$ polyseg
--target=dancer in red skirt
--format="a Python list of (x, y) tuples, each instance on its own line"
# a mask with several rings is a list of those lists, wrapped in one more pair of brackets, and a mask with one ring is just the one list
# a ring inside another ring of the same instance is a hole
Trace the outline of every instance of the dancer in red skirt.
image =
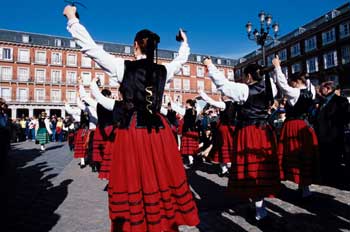
[(65, 103), (65, 110), (66, 110), (68, 114), (72, 115), (75, 121), (75, 123), (79, 123), (79, 127), (76, 131), (74, 137), (74, 158), (80, 158), (80, 167), (83, 168), (87, 165), (85, 163), (85, 159), (87, 156), (87, 149), (86, 145), (89, 135), (88, 126), (89, 128), (89, 117), (88, 113), (83, 111), (85, 107), (84, 103), (82, 102), (81, 101), (79, 96), (77, 96), (77, 104), (80, 108), (74, 108), (70, 107), (68, 103)]
[(233, 138), (235, 126), (236, 120), (235, 122), (236, 114), (236, 107), (232, 101), (228, 97), (224, 96), (222, 97), (224, 101), (222, 102), (216, 101), (211, 98), (203, 91), (200, 92), (200, 97), (209, 104), (218, 108), (221, 110), (220, 115), (220, 119), (217, 127), (213, 144), (213, 148), (211, 154), (213, 163), (219, 163), (220, 165), (221, 171), (218, 176), (228, 176), (229, 174), (228, 169), (228, 165), (231, 164), (231, 160), (233, 155)]
[(231, 169), (229, 178), (228, 189), (233, 196), (243, 199), (250, 199), (255, 202), (256, 213), (255, 220), (261, 220), (267, 216), (267, 212), (264, 205), (264, 197), (273, 196), (279, 191), (280, 185), (278, 159), (276, 151), (276, 138), (272, 129), (268, 123), (268, 110), (273, 101), (273, 97), (276, 93), (276, 89), (272, 87), (273, 84), (271, 80), (264, 77), (261, 73), (262, 68), (258, 65), (254, 64), (249, 64), (244, 71), (244, 80), (245, 84), (232, 82), (227, 79), (212, 63), (211, 58), (207, 58), (203, 61), (209, 71), (209, 75), (219, 90), (225, 95), (229, 97), (235, 102), (241, 103), (240, 109), (237, 115), (238, 122), (234, 138), (234, 149)]
[(309, 124), (307, 120), (309, 111), (313, 103), (313, 99), (315, 95), (314, 89), (310, 82), (305, 80), (305, 76), (300, 73), (295, 73), (288, 78), (288, 83), (285, 76), (282, 72), (280, 64), (281, 62), (277, 56), (273, 61), (273, 63), (277, 79), (277, 84), (287, 98), (286, 113), (286, 118), (281, 133), (278, 148), (278, 155), (280, 160), (281, 170), (281, 176), (282, 180), (289, 180), (298, 184), (304, 198), (311, 195), (309, 187), (315, 180), (319, 173), (318, 163), (319, 157), (317, 137), (313, 129)]
[(192, 156), (196, 156), (199, 151), (199, 136), (198, 131), (196, 125), (197, 112), (195, 108), (195, 101), (189, 98), (186, 102), (186, 109), (183, 120), (184, 120), (182, 131), (181, 148), (180, 153), (185, 156), (188, 156), (189, 164), (191, 166), (193, 165), (194, 157)]
[[(159, 36), (148, 30), (143, 30), (137, 33), (134, 42), (134, 53), (137, 60), (133, 61), (127, 61), (109, 54), (94, 42), (89, 34), (76, 17), (76, 7), (68, 6), (63, 10), (68, 19), (68, 29), (84, 53), (100, 65), (116, 81), (120, 83), (120, 91), (124, 99), (119, 102), (106, 98), (110, 103), (109, 109), (113, 109), (114, 121), (118, 126), (116, 130), (117, 137), (113, 145), (113, 157), (108, 190), (109, 196), (109, 209), (112, 226), (111, 231), (178, 231), (178, 225), (197, 225), (199, 221), (197, 209), (187, 182), (185, 173), (173, 134), (167, 120), (159, 113), (161, 106), (164, 88), (166, 84), (188, 59), (189, 49), (185, 33), (181, 30), (181, 35), (183, 39), (179, 52), (179, 56), (170, 63), (165, 65), (154, 64), (154, 53), (160, 40)], [(102, 104), (99, 98), (95, 96), (97, 101)]]

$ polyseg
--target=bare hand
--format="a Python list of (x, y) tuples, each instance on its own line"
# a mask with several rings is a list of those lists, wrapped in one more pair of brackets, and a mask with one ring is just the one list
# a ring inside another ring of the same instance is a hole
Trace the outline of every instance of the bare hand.
[(205, 58), (203, 62), (203, 64), (207, 66), (207, 67), (212, 64), (212, 62), (211, 58)]
[(68, 5), (64, 8), (63, 15), (67, 17), (68, 20), (76, 18), (76, 12), (77, 10), (75, 6)]
[(82, 84), (82, 79), (80, 75), (78, 78), (78, 83), (81, 84)]
[(275, 68), (280, 67), (281, 62), (277, 54), (276, 57), (272, 60), (272, 64), (273, 64)]
[(183, 39), (183, 41), (184, 43), (188, 43), (188, 39), (186, 34), (180, 27), (180, 33)]

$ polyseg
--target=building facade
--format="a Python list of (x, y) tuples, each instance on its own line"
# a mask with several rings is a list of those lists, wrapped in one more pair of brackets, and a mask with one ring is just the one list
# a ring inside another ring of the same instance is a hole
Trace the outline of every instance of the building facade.
[[(118, 85), (110, 82), (108, 77), (100, 67), (88, 57), (84, 56), (72, 39), (62, 37), (7, 30), (0, 30), (0, 97), (4, 98), (10, 107), (10, 117), (14, 118), (18, 117), (39, 115), (44, 110), (50, 115), (65, 116), (64, 101), (74, 105), (76, 101), (77, 91), (77, 78), (81, 77), (88, 93), (89, 85), (93, 77), (99, 77), (103, 87), (111, 90), (114, 96), (118, 94)], [(214, 98), (219, 99), (219, 94), (209, 78), (206, 70), (201, 61), (204, 56), (197, 54), (191, 54), (188, 62), (183, 67), (181, 71), (175, 75), (174, 80), (165, 88), (163, 103), (167, 104), (170, 98), (181, 103), (198, 95), (198, 91), (202, 89)], [(127, 60), (133, 60), (133, 46), (110, 43), (102, 43), (96, 42), (108, 52), (117, 57), (121, 57)], [(228, 78), (233, 79), (235, 60), (226, 58), (213, 57), (213, 61)], [(168, 63), (178, 55), (176, 51), (158, 50), (159, 63)]]
[[(271, 72), (273, 71), (272, 60), (277, 54), (282, 62), (282, 70), (286, 75), (297, 72), (304, 72), (308, 73), (312, 82), (317, 85), (324, 81), (333, 80), (346, 92), (350, 89), (350, 4), (348, 3), (336, 9), (335, 9), (305, 25), (295, 30), (280, 38), (266, 47), (266, 66)], [(262, 57), (261, 50), (257, 50), (238, 60), (235, 73), (237, 77), (241, 76), (245, 66), (250, 63), (262, 63)]]

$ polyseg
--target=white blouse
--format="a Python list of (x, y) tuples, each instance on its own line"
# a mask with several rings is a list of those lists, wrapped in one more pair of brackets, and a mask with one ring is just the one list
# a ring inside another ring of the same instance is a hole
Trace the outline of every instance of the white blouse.
[(223, 111), (224, 109), (225, 111), (226, 105), (225, 103), (220, 101), (216, 101), (208, 96), (204, 91), (200, 91), (199, 95), (200, 95), (203, 100), (209, 104), (218, 108)]
[[(249, 88), (247, 84), (230, 81), (215, 67), (216, 66), (212, 64), (208, 66), (209, 74), (209, 75), (216, 86), (218, 90), (220, 90), (224, 95), (229, 97), (235, 102), (244, 102), (248, 99), (249, 95)], [(277, 94), (277, 90), (276, 86), (271, 78), (270, 79), (273, 94), (274, 98)]]
[(279, 68), (275, 68), (275, 72), (277, 84), (282, 91), (285, 96), (287, 96), (287, 100), (290, 105), (293, 106), (296, 104), (299, 98), (300, 94), (300, 90), (303, 89), (310, 88), (311, 91), (313, 95), (313, 99), (315, 98), (316, 94), (314, 86), (309, 82), (306, 84), (308, 85), (303, 88), (294, 88), (289, 85), (285, 76), (282, 71), (281, 67), (277, 67)]

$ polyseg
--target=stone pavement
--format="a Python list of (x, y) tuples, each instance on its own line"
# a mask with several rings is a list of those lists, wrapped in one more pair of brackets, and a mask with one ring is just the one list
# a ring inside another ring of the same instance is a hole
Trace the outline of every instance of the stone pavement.
[[(28, 142), (15, 145), (9, 157), (10, 162), (8, 174), (10, 178), (0, 179), (10, 190), (7, 196), (8, 216), (7, 221), (9, 225), (4, 231), (9, 232), (26, 231), (83, 232), (104, 232), (109, 230), (107, 192), (103, 191), (106, 182), (98, 179), (96, 173), (92, 173), (90, 168), (79, 169), (78, 160), (72, 160), (72, 155), (68, 150), (67, 146), (57, 143), (49, 144), (47, 152), (41, 153), (37, 150), (38, 146)], [(315, 194), (306, 200), (300, 198), (295, 185), (289, 182), (284, 183), (283, 188), (279, 197), (267, 200), (267, 207), (270, 214), (270, 224), (257, 224), (252, 221), (246, 204), (236, 202), (226, 197), (225, 192), (228, 178), (221, 178), (216, 175), (216, 166), (205, 163), (193, 170), (187, 170), (188, 177), (191, 188), (197, 201), (201, 222), (195, 229), (183, 226), (179, 230), (186, 232), (200, 231), (204, 232), (261, 231), (350, 231), (350, 191), (324, 186), (313, 185), (311, 189)]]

